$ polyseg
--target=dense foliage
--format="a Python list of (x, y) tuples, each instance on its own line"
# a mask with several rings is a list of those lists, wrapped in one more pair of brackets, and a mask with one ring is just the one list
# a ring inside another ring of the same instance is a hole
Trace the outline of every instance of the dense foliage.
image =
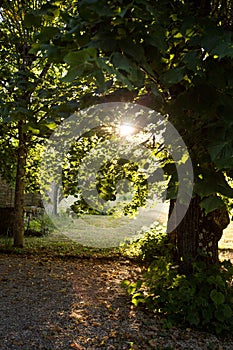
[[(96, 189), (101, 199), (114, 202), (119, 195), (122, 199), (115, 208), (109, 209), (107, 212), (108, 215), (132, 215), (136, 212), (138, 208), (145, 205), (148, 194), (148, 184), (144, 172), (139, 170), (139, 165), (134, 161), (116, 156), (116, 158), (106, 159), (98, 170), (96, 177)], [(104, 208), (99, 207), (99, 212), (86, 203), (83, 198), (81, 189), (79, 187), (82, 176), (79, 169), (82, 164), (83, 158), (87, 163), (88, 154), (91, 150), (94, 152), (89, 159), (92, 163), (92, 156), (98, 157), (98, 150), (97, 146), (101, 145), (104, 141), (116, 138), (116, 130), (110, 127), (106, 128), (100, 127), (83, 136), (78, 140), (72, 144), (62, 168), (64, 196), (72, 195), (78, 199), (72, 207), (73, 211), (78, 214), (89, 213), (104, 214)], [(127, 180), (132, 186), (133, 195), (131, 201), (127, 204), (127, 184), (120, 181)], [(95, 186), (95, 181), (93, 181), (93, 186)], [(84, 173), (84, 178), (87, 176)], [(89, 174), (93, 176), (96, 174)]]
[(171, 247), (169, 246), (168, 239), (166, 232), (166, 227), (158, 222), (156, 220), (148, 229), (142, 228), (142, 230), (138, 232), (138, 237), (132, 241), (127, 241), (122, 245), (121, 249), (126, 252), (128, 256), (132, 256), (147, 266), (151, 264), (155, 259), (156, 261), (160, 257), (165, 256), (169, 257), (169, 251)]
[[(188, 243), (196, 244), (192, 252), (186, 250), (184, 232), (175, 234), (181, 260), (186, 261), (187, 253), (194, 259), (205, 252), (212, 262), (216, 260), (217, 241), (229, 221), (226, 217), (226, 206), (233, 197), (233, 190), (231, 186), (233, 165), (232, 161), (233, 145), (231, 136), (233, 127), (231, 113), (233, 105), (233, 70), (232, 1), (190, 0), (168, 1), (133, 0), (127, 4), (122, 0), (111, 2), (106, 0), (94, 1), (85, 0), (64, 2), (57, 1), (30, 3), (26, 11), (21, 2), (14, 6), (11, 1), (3, 1), (2, 19), (6, 18), (5, 26), (1, 25), (4, 39), (1, 43), (4, 68), (2, 72), (2, 111), (3, 119), (17, 124), (20, 155), (17, 160), (25, 158), (28, 137), (49, 133), (67, 114), (67, 108), (83, 108), (99, 102), (120, 101), (134, 101), (157, 110), (166, 115), (182, 136), (191, 155), (195, 178), (192, 211), (197, 214), (185, 216), (186, 224), (182, 230), (189, 233)], [(175, 200), (178, 185), (175, 167), (167, 167), (166, 171), (171, 177), (168, 194), (168, 199)], [(73, 96), (78, 93), (78, 105), (67, 103), (67, 83)], [(114, 198), (114, 186), (102, 186), (107, 199)], [(16, 169), (21, 171), (19, 178), (24, 178), (25, 161)]]
[(219, 265), (207, 266), (203, 263), (196, 263), (193, 267), (193, 272), (191, 276), (180, 275), (167, 258), (162, 257), (156, 259), (150, 266), (143, 278), (132, 284), (127, 281), (123, 282), (132, 296), (132, 302), (136, 305), (143, 303), (151, 310), (163, 317), (165, 327), (170, 327), (176, 325), (187, 327), (193, 327), (197, 329), (212, 332), (216, 334), (230, 334), (233, 330), (233, 290), (232, 286), (233, 266), (229, 261), (225, 261)]
[[(50, 26), (58, 26), (62, 23), (56, 19), (55, 12), (46, 9), (46, 1), (20, 1), (14, 2), (6, 0), (1, 2), (0, 13), (1, 17), (0, 28), (1, 37), (0, 42), (1, 81), (0, 92), (0, 133), (1, 137), (0, 146), (0, 163), (1, 173), (15, 189), (15, 222), (14, 231), (15, 245), (23, 246), (23, 238), (24, 196), (25, 190), (38, 190), (38, 166), (41, 155), (43, 139), (48, 137), (65, 116), (70, 114), (77, 105), (77, 99), (78, 87), (74, 84), (62, 83), (60, 79), (64, 73), (64, 67), (56, 65), (47, 57), (43, 57), (42, 52), (32, 52), (32, 45), (41, 34), (42, 29)], [(43, 20), (29, 22), (28, 13), (39, 8), (44, 15)]]
[[(192, 270), (191, 263), (205, 254), (211, 264), (218, 260), (217, 245), (224, 229), (229, 223), (228, 211), (233, 195), (233, 190), (231, 186), (233, 165), (232, 160), (233, 147), (231, 134), (233, 127), (231, 113), (233, 105), (233, 70), (232, 1), (190, 0), (168, 1), (133, 0), (127, 4), (122, 0), (111, 2), (106, 0), (96, 1), (82, 0), (78, 2), (71, 2), (72, 12), (65, 12), (62, 6), (63, 1), (51, 1), (48, 5), (65, 24), (54, 36), (54, 26), (46, 28), (47, 37), (42, 36), (33, 46), (35, 50), (42, 51), (49, 59), (54, 60), (54, 50), (56, 50), (56, 60), (70, 69), (62, 81), (81, 82), (85, 79), (85, 90), (80, 100), (80, 109), (100, 102), (119, 101), (133, 101), (152, 108), (165, 114), (182, 136), (189, 150), (194, 170), (194, 190), (190, 208), (181, 225), (171, 234), (169, 239), (176, 247), (174, 254), (178, 263), (188, 274)], [(171, 201), (171, 209), (183, 204), (176, 201), (178, 185), (176, 167), (163, 168), (171, 177), (167, 196)], [(38, 21), (44, 16), (39, 10), (31, 13), (31, 20), (35, 17)], [(113, 194), (109, 185), (109, 198)]]

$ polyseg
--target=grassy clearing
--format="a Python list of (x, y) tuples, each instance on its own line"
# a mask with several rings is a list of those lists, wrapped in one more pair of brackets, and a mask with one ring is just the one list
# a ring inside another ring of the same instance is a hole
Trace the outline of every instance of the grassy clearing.
[[(136, 260), (138, 261), (143, 260), (142, 257), (143, 252), (148, 254), (157, 247), (155, 241), (156, 237), (150, 239), (147, 235), (138, 243), (121, 245), (121, 246), (109, 248), (100, 248), (87, 246), (80, 244), (57, 231), (55, 231), (45, 236), (39, 237), (25, 237), (25, 247), (22, 249), (13, 247), (13, 239), (10, 237), (0, 237), (0, 254), (14, 254), (24, 256), (49, 256), (55, 258), (69, 259), (90, 258), (96, 258), (119, 259), (119, 258)], [(233, 264), (233, 249), (227, 249), (220, 246), (219, 253), (220, 260), (226, 260), (230, 259)]]
[(74, 241), (70, 240), (64, 235), (57, 232), (54, 232), (50, 234), (42, 237), (25, 237), (25, 245), (23, 249), (19, 248), (13, 247), (13, 239), (10, 237), (0, 237), (0, 253), (5, 254), (14, 254), (26, 256), (34, 255), (47, 256), (52, 256), (55, 258), (63, 258), (67, 259), (72, 258), (116, 258), (123, 257), (127, 255), (122, 248), (118, 247), (110, 248), (94, 248), (86, 246), (81, 245)]

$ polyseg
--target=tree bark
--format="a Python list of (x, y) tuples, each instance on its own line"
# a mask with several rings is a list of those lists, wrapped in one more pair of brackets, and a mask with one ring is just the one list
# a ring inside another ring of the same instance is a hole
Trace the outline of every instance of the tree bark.
[[(206, 215), (204, 211), (200, 206), (200, 198), (196, 196), (192, 199), (186, 214), (181, 223), (177, 226), (175, 230), (169, 233), (169, 243), (171, 243), (173, 247), (172, 253), (174, 262), (176, 262), (179, 266), (180, 273), (189, 274), (192, 272), (192, 264), (197, 261), (204, 261), (209, 264), (213, 264), (218, 263), (218, 242), (221, 238), (224, 230), (230, 222), (228, 213), (225, 208), (220, 208), (211, 212)], [(174, 200), (171, 200), (170, 204), (169, 215), (170, 216), (176, 204)]]
[(24, 244), (24, 204), (25, 182), (25, 170), (27, 154), (26, 138), (23, 129), (24, 123), (21, 119), (18, 123), (18, 136), (19, 140), (17, 160), (17, 167), (16, 180), (15, 189), (14, 212), (14, 223), (13, 228), (14, 246), (23, 248)]

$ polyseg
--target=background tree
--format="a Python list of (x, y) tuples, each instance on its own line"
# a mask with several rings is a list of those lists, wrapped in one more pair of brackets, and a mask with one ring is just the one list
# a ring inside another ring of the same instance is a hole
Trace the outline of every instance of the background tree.
[[(124, 189), (117, 188), (118, 182), (125, 179), (130, 181), (134, 190), (134, 195), (130, 204), (125, 203), (123, 209), (121, 204), (121, 208), (118, 207), (114, 209), (109, 209), (106, 214), (112, 215), (117, 213), (120, 215), (132, 215), (136, 212), (138, 208), (145, 205), (148, 192), (148, 186), (145, 175), (142, 171), (140, 173), (137, 163), (116, 156), (110, 160), (105, 160), (101, 167), (96, 175), (96, 188), (99, 195), (104, 201), (115, 201), (120, 192), (124, 193)], [(71, 147), (64, 166), (63, 167), (63, 187), (65, 196), (72, 195), (78, 199), (72, 206), (73, 211), (78, 214), (87, 213), (104, 214), (104, 209), (99, 207), (99, 211), (93, 208), (85, 202), (80, 189), (80, 181), (82, 176), (79, 171), (81, 165), (83, 160), (91, 150), (93, 150), (104, 141), (116, 138), (120, 131), (115, 128), (110, 126), (106, 127), (102, 126), (91, 130), (80, 137)], [(98, 152), (92, 154), (91, 159), (95, 156), (98, 157)], [(95, 187), (95, 183), (91, 184)], [(90, 176), (95, 174), (89, 174)]]
[[(0, 42), (1, 79), (0, 94), (0, 105), (1, 115), (0, 119), (1, 135), (1, 164), (5, 164), (1, 169), (2, 174), (15, 185), (14, 222), (14, 245), (19, 247), (23, 246), (24, 221), (24, 196), (29, 155), (33, 152), (37, 144), (43, 143), (43, 138), (49, 136), (59, 122), (71, 113), (77, 106), (77, 95), (79, 91), (77, 84), (70, 84), (62, 83), (60, 79), (64, 73), (64, 68), (60, 67), (48, 57), (43, 56), (41, 51), (35, 53), (32, 49), (32, 45), (39, 37), (46, 41), (48, 46), (52, 35), (59, 34), (59, 25), (62, 23), (57, 21), (58, 8), (47, 7), (47, 1), (18, 1), (14, 2), (6, 0), (1, 2), (0, 15), (1, 15), (0, 30), (1, 35)], [(43, 19), (29, 14), (38, 7), (43, 15)], [(49, 52), (53, 57), (53, 61), (56, 61), (57, 48), (51, 48)], [(69, 2), (65, 7), (69, 7)]]
[[(232, 197), (233, 191), (227, 182), (232, 175), (232, 123), (231, 119), (232, 105), (233, 54), (232, 41), (232, 1), (216, 1), (206, 0), (194, 1), (160, 1), (135, 0), (127, 4), (121, 1), (110, 3), (104, 0), (96, 1), (80, 0), (73, 15), (66, 16), (66, 25), (59, 40), (53, 37), (52, 42), (58, 48), (64, 48), (59, 58), (71, 67), (65, 81), (74, 81), (83, 77), (92, 77), (99, 90), (109, 91), (109, 76), (113, 82), (110, 89), (127, 88), (133, 95), (147, 93), (139, 102), (169, 115), (169, 119), (181, 134), (190, 152), (195, 172), (195, 187), (189, 211), (180, 226), (170, 235), (170, 239), (176, 246), (177, 258), (183, 272), (189, 273), (193, 260), (205, 258), (208, 262), (216, 262), (218, 258), (217, 243), (229, 221), (226, 206), (227, 199)], [(173, 189), (170, 193), (171, 207), (182, 205), (176, 201), (176, 173), (171, 173), (172, 179), (170, 185)], [(96, 101), (95, 97), (88, 102)], [(56, 2), (58, 9), (60, 4)]]

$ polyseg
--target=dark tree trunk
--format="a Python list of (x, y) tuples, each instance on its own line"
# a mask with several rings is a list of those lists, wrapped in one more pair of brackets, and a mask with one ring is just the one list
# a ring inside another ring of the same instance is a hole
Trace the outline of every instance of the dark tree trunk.
[(18, 121), (18, 134), (19, 142), (18, 146), (17, 167), (16, 179), (15, 190), (14, 213), (14, 223), (13, 227), (14, 247), (24, 247), (24, 203), (25, 181), (25, 169), (27, 154), (27, 150), (25, 136), (23, 129), (24, 123), (23, 121)]
[[(196, 261), (205, 261), (209, 264), (213, 264), (218, 262), (218, 241), (222, 238), (223, 230), (229, 225), (229, 216), (227, 211), (225, 208), (217, 209), (206, 215), (200, 205), (200, 198), (197, 196), (192, 199), (187, 212), (183, 220), (176, 228), (176, 229), (169, 234), (169, 241), (173, 246), (173, 259), (179, 266), (180, 273), (189, 274), (192, 272), (192, 264)], [(169, 212), (169, 217), (176, 204), (174, 200), (171, 200)]]

